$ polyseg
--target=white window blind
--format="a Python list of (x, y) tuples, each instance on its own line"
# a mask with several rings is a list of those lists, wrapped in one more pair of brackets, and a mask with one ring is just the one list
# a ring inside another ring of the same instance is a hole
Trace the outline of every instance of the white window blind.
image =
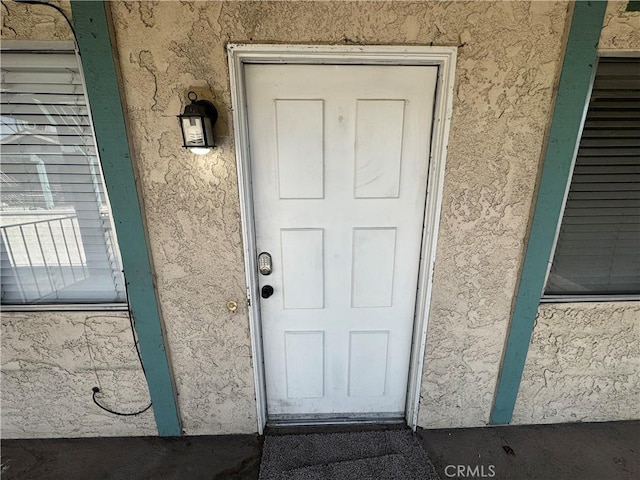
[(547, 284), (545, 295), (624, 295), (640, 293), (640, 58), (601, 58), (597, 69), (595, 81), (577, 156), (554, 257)]
[(2, 121), (0, 151), (1, 248), (2, 304), (110, 303), (126, 301), (123, 275), (109, 208), (77, 56), (74, 51), (2, 51), (0, 112)]

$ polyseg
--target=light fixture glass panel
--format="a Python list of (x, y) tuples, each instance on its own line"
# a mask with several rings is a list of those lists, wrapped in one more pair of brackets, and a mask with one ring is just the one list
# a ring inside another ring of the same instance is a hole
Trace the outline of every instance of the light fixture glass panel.
[(211, 120), (211, 118), (207, 117), (203, 117), (204, 123), (204, 128), (205, 132), (206, 144), (211, 145), (213, 145), (213, 141), (214, 137), (213, 132), (213, 126)]
[(191, 146), (196, 147), (205, 146), (204, 131), (201, 117), (186, 117), (181, 119), (182, 120), (186, 146), (191, 147)]

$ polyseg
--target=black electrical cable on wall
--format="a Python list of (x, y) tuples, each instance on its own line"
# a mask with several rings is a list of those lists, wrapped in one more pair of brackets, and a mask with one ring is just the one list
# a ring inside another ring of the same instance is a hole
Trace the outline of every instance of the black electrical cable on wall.
[(141, 414), (145, 412), (151, 408), (152, 402), (147, 406), (143, 409), (136, 412), (124, 413), (126, 412), (119, 412), (109, 409), (111, 408), (106, 407), (98, 402), (96, 396), (100, 391), (98, 387), (93, 387), (92, 395), (92, 399), (95, 404), (100, 408), (105, 411), (111, 414), (121, 416), (136, 416)]
[[(67, 23), (71, 31), (75, 41), (76, 49), (79, 50), (78, 46), (77, 35), (71, 20), (59, 6), (46, 2), (34, 0), (12, 0), (16, 3), (23, 4), (48, 6), (54, 9), (60, 13)], [(92, 400), (98, 407), (105, 411), (114, 415), (123, 416), (134, 416), (142, 414), (151, 408), (153, 403), (151, 402), (144, 408), (135, 412), (119, 412), (111, 409), (101, 404), (95, 396), (100, 392), (99, 387), (92, 387)], [(134, 345), (143, 374), (146, 380), (146, 373), (139, 348), (135, 330), (135, 324), (130, 307), (128, 292), (127, 293), (128, 317)], [(126, 288), (126, 278), (125, 280), (125, 290)]]
[[(129, 297), (127, 288), (127, 301), (128, 309), (127, 307), (130, 328), (134, 345), (141, 368), (145, 379), (147, 379), (146, 372), (142, 359), (135, 330), (135, 323), (132, 311), (131, 312)], [(92, 400), (101, 409), (115, 415), (122, 416), (135, 416), (144, 413), (152, 407), (153, 403), (151, 402), (144, 408), (136, 412), (127, 413), (123, 412), (118, 412), (108, 408), (98, 402), (96, 394), (100, 392), (99, 387), (93, 387), (92, 392)], [(125, 290), (127, 284), (125, 276)]]

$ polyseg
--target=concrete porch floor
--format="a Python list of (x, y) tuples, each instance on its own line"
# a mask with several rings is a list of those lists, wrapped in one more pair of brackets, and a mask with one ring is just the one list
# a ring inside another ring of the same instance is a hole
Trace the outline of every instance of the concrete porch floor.
[[(640, 478), (640, 421), (621, 422), (499, 427), (464, 429), (420, 430), (417, 435), (442, 478), (475, 478), (563, 480), (623, 480)], [(190, 479), (258, 479), (263, 439), (254, 435), (230, 436), (206, 436), (165, 439), (155, 437), (7, 440), (1, 441), (2, 479), (54, 480), (97, 479)]]

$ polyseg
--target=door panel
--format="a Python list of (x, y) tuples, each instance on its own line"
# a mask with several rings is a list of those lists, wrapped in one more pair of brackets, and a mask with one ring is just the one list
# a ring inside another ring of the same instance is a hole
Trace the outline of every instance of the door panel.
[(355, 198), (397, 198), (399, 194), (403, 127), (405, 102), (401, 100), (356, 100), (356, 140), (355, 155), (356, 159), (355, 188)]
[(275, 109), (277, 144), (277, 161), (280, 199), (291, 198), (323, 198), (323, 173), (324, 169), (323, 154), (323, 102), (319, 100), (275, 100)]
[(245, 64), (246, 89), (257, 252), (269, 252), (273, 260), (273, 274), (259, 275), (260, 287), (271, 285), (274, 295), (260, 300), (268, 412), (270, 417), (403, 415), (405, 405), (427, 181), (431, 128), (437, 68), (424, 66), (285, 65)]
[(281, 229), (282, 280), (282, 291), (283, 309), (299, 309), (324, 308), (324, 284), (323, 229)]

